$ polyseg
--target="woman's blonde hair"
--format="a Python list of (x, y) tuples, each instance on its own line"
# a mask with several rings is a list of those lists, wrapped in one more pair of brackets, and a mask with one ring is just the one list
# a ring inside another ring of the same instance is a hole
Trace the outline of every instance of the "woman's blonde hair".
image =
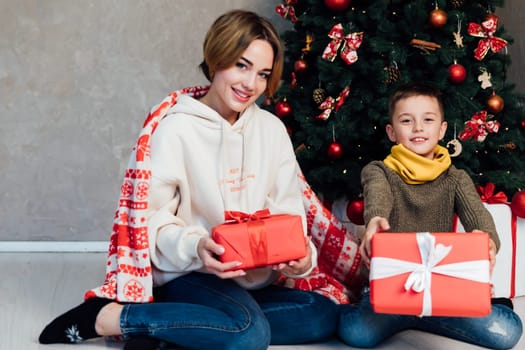
[(203, 46), (203, 62), (199, 65), (207, 79), (212, 82), (215, 72), (232, 67), (239, 59), (250, 44), (255, 40), (259, 39), (267, 41), (273, 49), (274, 57), (272, 71), (269, 78), (265, 94), (271, 96), (275, 93), (279, 86), (283, 69), (284, 61), (284, 50), (277, 31), (270, 21), (252, 12), (243, 10), (234, 10), (224, 14), (217, 18), (208, 31)]

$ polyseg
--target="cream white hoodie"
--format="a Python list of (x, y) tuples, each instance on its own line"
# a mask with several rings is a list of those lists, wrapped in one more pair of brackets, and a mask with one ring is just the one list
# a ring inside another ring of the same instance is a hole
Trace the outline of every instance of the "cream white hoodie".
[[(252, 104), (232, 126), (212, 109), (192, 97), (182, 95), (163, 120), (159, 123), (151, 139), (151, 161), (152, 177), (150, 185), (148, 216), (148, 228), (151, 258), (154, 271), (154, 284), (158, 286), (186, 273), (197, 270), (202, 271), (203, 264), (197, 253), (197, 244), (200, 238), (209, 235), (212, 227), (224, 222), (224, 210), (233, 210), (251, 213), (264, 208), (269, 208), (272, 214), (300, 214), (303, 218), (303, 225), (306, 235), (306, 220), (297, 175), (297, 164), (292, 145), (284, 125), (276, 116)], [(246, 276), (236, 279), (239, 284), (249, 289), (260, 288), (272, 282), (278, 275), (269, 268), (249, 270)], [(318, 263), (315, 248), (312, 243), (312, 269)]]

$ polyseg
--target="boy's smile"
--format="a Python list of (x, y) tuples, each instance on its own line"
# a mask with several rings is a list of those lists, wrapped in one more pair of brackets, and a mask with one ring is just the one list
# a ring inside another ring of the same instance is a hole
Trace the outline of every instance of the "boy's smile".
[(396, 104), (392, 119), (392, 123), (387, 125), (386, 130), (388, 136), (391, 141), (404, 146), (413, 152), (423, 157), (430, 159), (434, 159), (434, 149), (440, 139), (444, 137), (447, 125), (443, 118), (436, 98), (428, 96), (415, 95), (399, 100)]

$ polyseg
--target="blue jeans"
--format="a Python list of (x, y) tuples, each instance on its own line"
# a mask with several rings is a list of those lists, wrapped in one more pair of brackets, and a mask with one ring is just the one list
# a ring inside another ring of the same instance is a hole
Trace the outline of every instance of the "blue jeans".
[(316, 342), (334, 335), (337, 327), (339, 308), (332, 301), (316, 293), (296, 290), (272, 285), (256, 291), (247, 291), (231, 280), (224, 280), (213, 275), (194, 272), (177, 278), (161, 287), (157, 288), (155, 292), (156, 302), (147, 304), (128, 304), (124, 306), (121, 316), (121, 329), (124, 337), (137, 336), (149, 336), (190, 349), (267, 349), (270, 344), (294, 344)]
[(365, 292), (359, 303), (352, 305), (344, 305), (341, 311), (338, 334), (345, 343), (353, 347), (370, 348), (375, 347), (384, 340), (399, 332), (409, 329), (414, 329), (436, 334), (484, 347), (495, 349), (511, 349), (519, 340), (522, 333), (522, 323), (518, 315), (510, 308), (504, 305), (496, 304), (492, 305), (492, 311), (488, 316), (479, 318), (459, 317), (440, 317), (434, 316), (424, 317), (374, 313), (369, 298), (369, 293)]

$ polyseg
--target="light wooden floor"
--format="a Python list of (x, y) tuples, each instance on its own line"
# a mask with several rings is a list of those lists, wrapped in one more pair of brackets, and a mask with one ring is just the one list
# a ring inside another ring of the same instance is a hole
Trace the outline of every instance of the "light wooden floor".
[[(1, 278), (0, 297), (0, 350), (42, 350), (65, 349), (77, 350), (98, 349), (121, 349), (122, 344), (106, 342), (102, 338), (76, 345), (40, 345), (37, 341), (37, 337), (44, 326), (53, 318), (81, 302), (84, 291), (99, 284), (104, 273), (105, 253), (0, 253)], [(472, 350), (481, 348), (430, 334), (414, 331), (408, 331), (399, 334), (376, 349), (406, 350)], [(294, 346), (271, 346), (270, 350), (309, 350), (352, 349), (335, 340), (321, 344)], [(515, 299), (515, 309), (525, 321), (525, 297)], [(525, 340), (523, 336), (515, 349), (525, 349)]]

